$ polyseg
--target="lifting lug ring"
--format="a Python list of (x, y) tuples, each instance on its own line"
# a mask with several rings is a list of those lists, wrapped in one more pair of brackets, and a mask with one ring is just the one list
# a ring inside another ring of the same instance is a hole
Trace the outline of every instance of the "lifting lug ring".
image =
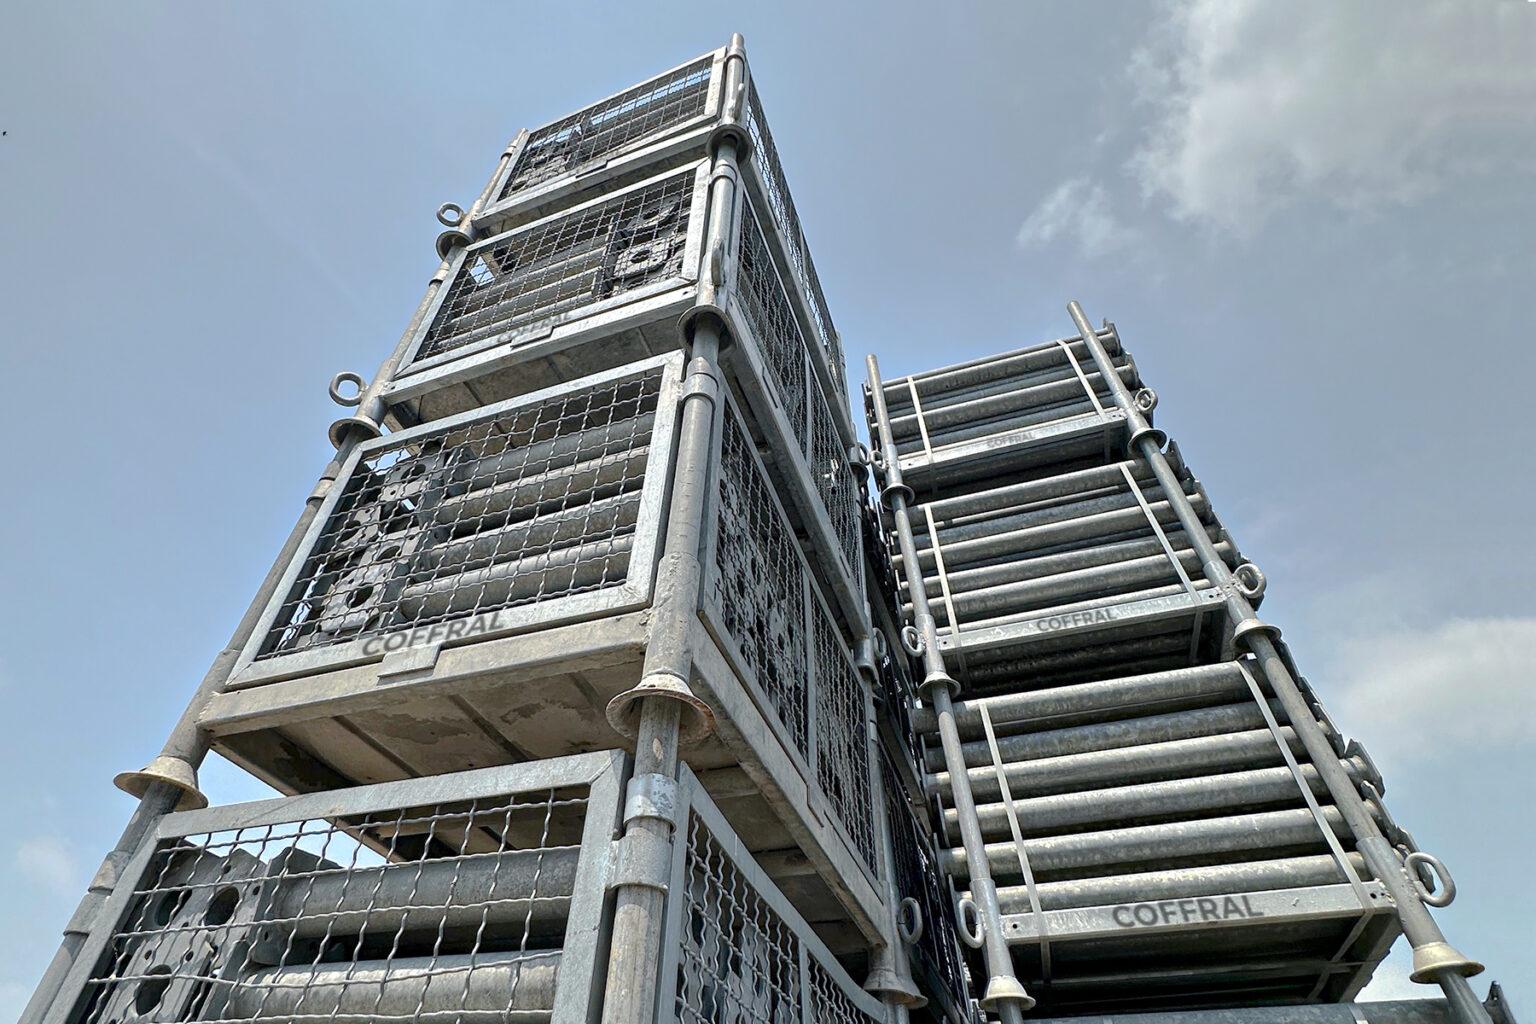
[(1158, 403), (1158, 397), (1155, 391), (1148, 387), (1143, 387), (1136, 392), (1133, 399), (1136, 408), (1143, 414), (1150, 414), (1156, 407)]
[(449, 202), (441, 205), (436, 212), (436, 218), (444, 227), (453, 228), (460, 226), (465, 218), (465, 211), (461, 206), (455, 203)]
[(921, 906), (915, 898), (909, 896), (902, 899), (898, 906), (896, 925), (899, 937), (908, 945), (915, 945), (920, 941), (924, 933), (924, 920)]
[[(328, 392), (331, 399), (338, 405), (344, 407), (358, 407), (361, 403), (363, 395), (368, 383), (360, 374), (350, 371), (340, 371), (332, 378), (328, 386)], [(357, 389), (355, 394), (345, 396), (341, 391), (341, 386), (348, 383), (353, 384)]]
[(1245, 562), (1233, 569), (1233, 577), (1237, 584), (1239, 591), (1243, 596), (1251, 601), (1260, 598), (1265, 591), (1267, 584), (1267, 579), (1264, 573), (1254, 564), (1250, 562)]
[(923, 638), (915, 626), (910, 624), (902, 627), (901, 634), (901, 642), (904, 649), (914, 658), (919, 657), (924, 653), (925, 645)]
[[(973, 949), (981, 949), (985, 941), (984, 931), (979, 909), (970, 897), (960, 897), (956, 903), (956, 921), (958, 936), (966, 945)], [(974, 921), (974, 929), (970, 926)]]
[[(1410, 878), (1422, 902), (1431, 907), (1444, 908), (1453, 902), (1457, 894), (1455, 882), (1446, 866), (1434, 855), (1421, 851), (1413, 851), (1404, 858), (1404, 866), (1410, 870)], [(1425, 884), (1420, 874), (1420, 865), (1430, 868), (1439, 882), (1439, 887), (1442, 891), (1437, 894)]]

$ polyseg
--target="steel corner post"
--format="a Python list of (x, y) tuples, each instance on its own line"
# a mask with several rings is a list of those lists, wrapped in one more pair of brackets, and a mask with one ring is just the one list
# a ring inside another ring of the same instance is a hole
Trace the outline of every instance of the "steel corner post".
[(1338, 807), (1366, 864), (1392, 897), (1401, 927), (1414, 952), (1414, 981), (1438, 984), (1445, 993), (1458, 1024), (1491, 1024), (1488, 1012), (1475, 997), (1466, 978), (1482, 971), (1482, 966), (1450, 946), (1424, 904), (1403, 863), (1381, 831), (1354, 782), (1349, 777), (1273, 640), (1279, 630), (1259, 620), (1245, 592), (1252, 592), (1252, 585), (1240, 581), (1215, 549), (1163, 451), (1167, 437), (1147, 424), (1143, 408), (1114, 371), (1108, 354), (1079, 303), (1071, 301), (1067, 310), (1093, 361), (1109, 385), (1115, 403), (1127, 417), (1130, 453), (1148, 464), (1195, 549), (1206, 579), (1221, 591), (1236, 640), (1254, 655), (1261, 671)]
[(980, 1001), (985, 1009), (995, 1012), (1005, 1024), (1017, 1024), (1035, 1003), (1014, 974), (1012, 960), (1003, 931), (997, 894), (978, 821), (955, 717), (953, 693), (957, 685), (946, 670), (923, 582), (910, 576), (918, 561), (908, 509), (912, 491), (903, 483), (900, 465), (890, 427), (878, 362), (872, 354), (866, 362), (878, 428), (882, 459), (877, 465), (883, 476), (880, 498), (891, 512), (900, 551), (908, 573), (907, 588), (913, 607), (913, 618), (925, 674), (920, 685), (923, 697), (931, 704), (938, 724), (945, 763), (953, 782), (953, 792), (981, 934), (982, 950), (989, 977)]
[[(700, 559), (713, 474), (711, 459), (722, 386), (718, 364), (724, 324), (708, 307), (687, 319), (690, 357), (681, 400), (680, 433), (651, 627), (639, 683), (610, 702), (608, 716), (615, 729), (635, 740), (634, 777), (676, 786), (679, 744), (699, 739), (712, 729), (712, 712), (688, 686), (693, 672), (692, 634), (698, 615), (703, 570)], [(646, 1024), (656, 1018), (672, 845), (677, 822), (627, 805), (623, 835), (619, 839), (614, 918), (602, 1014), (604, 1024)], [(725, 258), (738, 204), (735, 135), (719, 135), (713, 145), (715, 170), (710, 179), (701, 306), (714, 307), (713, 290), (725, 282)], [(743, 61), (728, 62), (726, 91), (745, 74)], [(632, 793), (632, 804), (646, 804)]]

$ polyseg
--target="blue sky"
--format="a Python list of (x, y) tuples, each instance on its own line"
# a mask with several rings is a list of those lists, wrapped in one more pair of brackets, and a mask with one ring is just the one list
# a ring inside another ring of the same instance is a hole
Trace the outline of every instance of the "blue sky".
[[(889, 375), (1064, 335), (1067, 298), (1115, 321), (1162, 402), (1159, 412), (1245, 551), (1271, 578), (1266, 607), (1345, 731), (1364, 740), (1387, 774), (1393, 813), (1455, 871), (1463, 894), (1441, 917), (1453, 937), (1528, 1007), (1533, 998), (1530, 780), (1536, 776), (1532, 522), (1529, 301), (1536, 292), (1536, 5), (1518, 2), (1042, 4), (711, 4), (28, 4), (10, 0), (0, 13), (0, 368), (6, 485), (0, 630), (0, 708), (11, 738), (0, 753), (0, 799), (11, 825), (0, 839), (0, 1015), (24, 1003), (85, 883), (131, 810), (109, 778), (152, 754), (243, 610), (328, 455), (326, 381), (339, 368), (370, 372), (396, 340), (433, 269), (436, 205), (473, 199), (509, 137), (741, 33), (849, 355), (876, 351)], [(221, 802), (261, 792), (226, 764), (209, 763), (204, 786)], [(1397, 954), (1371, 993), (1407, 991)]]

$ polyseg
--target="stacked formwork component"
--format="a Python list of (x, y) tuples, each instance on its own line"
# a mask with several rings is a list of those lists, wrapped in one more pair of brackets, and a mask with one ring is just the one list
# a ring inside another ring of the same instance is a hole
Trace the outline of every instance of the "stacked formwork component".
[[(401, 341), (373, 379), (339, 374), (331, 395), (356, 409), (330, 428), (337, 452), (256, 600), (159, 758), (119, 782), (144, 800), (98, 880), (26, 1019), (55, 1021), (368, 1019), (510, 1021), (880, 1020), (921, 1003), (898, 934), (899, 890), (872, 698), (876, 672), (863, 573), (858, 445), (847, 407), (841, 351), (739, 40), (513, 141), (475, 204), (441, 208), (440, 266)], [(211, 746), (290, 796), (259, 806), (204, 809), (195, 769)]]
[(1415, 978), (1442, 985), (1454, 1020), (1488, 1021), (1464, 978), (1481, 969), (1446, 944), (1424, 907), (1445, 900), (1433, 894), (1438, 862), (1417, 850), (1381, 806), (1382, 781), (1362, 748), (1340, 736), (1295, 670), (1275, 630), (1254, 615), (1265, 584), (1217, 520), (1202, 487), (1149, 419), (1156, 403), (1110, 325), (1095, 332), (1074, 303), (1077, 337), (888, 382), (871, 359), (867, 401), (908, 649), (926, 668), (914, 730), (926, 740), (920, 756), (948, 843), (940, 858), (960, 893), (962, 936), (983, 951), (984, 1006), (1009, 1021), (1040, 1002), (1037, 1014), (1176, 1010), (1193, 1021), (1202, 1007), (1346, 1001), (1358, 992), (1401, 928), (1414, 948)]

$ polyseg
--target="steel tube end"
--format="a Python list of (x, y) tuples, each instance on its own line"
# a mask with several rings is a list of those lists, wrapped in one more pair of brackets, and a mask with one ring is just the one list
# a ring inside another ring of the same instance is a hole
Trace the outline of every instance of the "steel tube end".
[(174, 809), (178, 811), (200, 809), (208, 806), (209, 801), (199, 788), (196, 770), (188, 761), (174, 756), (159, 755), (140, 770), (123, 772), (115, 776), (113, 781), (116, 788), (140, 800), (152, 784), (165, 783), (179, 791), (181, 795)]
[(990, 978), (985, 992), (979, 1001), (984, 1010), (995, 1011), (1000, 1007), (1011, 1004), (1023, 1011), (1033, 1008), (1036, 1002), (1027, 992), (1021, 983), (1012, 975), (995, 975)]
[(1441, 975), (1448, 974), (1471, 977), (1484, 972), (1484, 965), (1467, 957), (1445, 941), (1436, 941), (1417, 946), (1413, 950), (1411, 981), (1423, 984), (1438, 984)]
[(645, 699), (654, 697), (678, 701), (683, 707), (679, 725), (679, 745), (693, 744), (703, 739), (715, 730), (715, 717), (708, 705), (694, 694), (684, 680), (669, 674), (658, 673), (644, 677), (638, 685), (614, 697), (607, 706), (605, 713), (610, 727), (632, 741), (639, 736), (641, 707)]

